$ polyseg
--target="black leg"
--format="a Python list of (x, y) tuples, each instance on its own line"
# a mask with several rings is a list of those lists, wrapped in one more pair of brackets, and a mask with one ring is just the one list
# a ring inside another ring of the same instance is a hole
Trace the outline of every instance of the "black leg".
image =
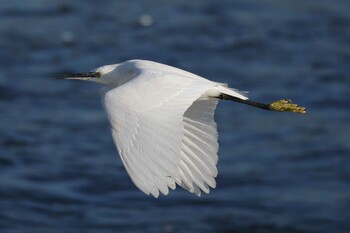
[(244, 100), (228, 95), (221, 93), (217, 98), (221, 99), (222, 100), (228, 100), (237, 102), (241, 103), (255, 107), (266, 110), (275, 111), (285, 112), (289, 112), (306, 113), (306, 108), (298, 106), (297, 104), (293, 104), (291, 100), (287, 100), (285, 99), (272, 102), (268, 104), (266, 104), (249, 100)]

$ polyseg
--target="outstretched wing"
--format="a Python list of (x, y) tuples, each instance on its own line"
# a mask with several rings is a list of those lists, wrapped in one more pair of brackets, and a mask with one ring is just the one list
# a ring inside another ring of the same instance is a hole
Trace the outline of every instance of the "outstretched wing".
[(214, 114), (218, 100), (214, 98), (207, 99), (201, 98), (193, 103), (186, 111), (183, 118), (184, 126), (184, 136), (182, 142), (182, 147), (180, 161), (178, 166), (180, 170), (180, 179), (177, 183), (187, 190), (200, 196), (202, 189), (205, 193), (209, 193), (209, 186), (215, 189), (216, 185), (215, 178), (218, 173), (216, 166), (218, 159), (218, 136), (216, 124), (214, 120)]
[(218, 150), (216, 125), (212, 119), (217, 101), (210, 99), (201, 100), (201, 96), (213, 87), (215, 83), (192, 80), (176, 74), (164, 74), (157, 71), (148, 70), (142, 72), (135, 78), (121, 86), (108, 90), (103, 97), (103, 103), (112, 128), (112, 135), (122, 161), (129, 175), (136, 186), (145, 193), (158, 197), (159, 191), (167, 196), (169, 188), (174, 189), (177, 183), (189, 191), (200, 195), (199, 188), (208, 193), (209, 187), (215, 187), (215, 183), (217, 155)]

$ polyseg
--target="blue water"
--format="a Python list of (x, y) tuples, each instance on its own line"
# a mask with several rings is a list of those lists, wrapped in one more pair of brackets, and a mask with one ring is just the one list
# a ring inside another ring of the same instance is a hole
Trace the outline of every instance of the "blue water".
[[(37, 0), (27, 1), (1, 1), (0, 10), (0, 232), (165, 232), (224, 232), (257, 233), (283, 232), (292, 233), (350, 233), (350, 97), (350, 0), (284, 0), (189, 1), (185, 0), (121, 1), (55, 1)], [(239, 89), (249, 91), (252, 99), (266, 102), (287, 97), (308, 108), (308, 115), (272, 113), (231, 102), (220, 103), (216, 115), (220, 136), (218, 187), (209, 194), (198, 198), (178, 188), (168, 196), (155, 199), (145, 195), (132, 184), (124, 169), (113, 145), (108, 123), (101, 107), (98, 84), (57, 80), (52, 78), (65, 73), (87, 71), (104, 64), (111, 64), (134, 58), (149, 59), (179, 67)]]

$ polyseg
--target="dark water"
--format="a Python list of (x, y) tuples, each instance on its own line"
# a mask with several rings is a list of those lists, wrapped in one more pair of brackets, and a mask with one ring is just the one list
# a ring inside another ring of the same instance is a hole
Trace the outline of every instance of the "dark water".
[[(190, 1), (184, 0), (162, 1), (95, 1), (1, 0), (0, 5), (0, 208), (0, 232), (233, 232), (266, 233), (270, 232), (327, 233), (350, 232), (350, 95), (350, 0), (287, 0)], [(220, 133), (219, 172), (217, 188), (209, 195), (198, 198), (180, 189), (158, 199), (146, 196), (131, 183), (113, 146), (108, 124), (101, 107), (98, 86), (91, 83), (60, 81), (51, 78), (64, 73), (86, 71), (101, 65), (121, 62), (133, 58), (149, 59), (180, 67), (217, 81), (225, 82), (241, 90), (248, 90), (252, 99), (267, 101), (283, 98), (290, 98), (308, 107), (309, 115), (271, 113), (232, 103), (220, 103), (216, 117)]]

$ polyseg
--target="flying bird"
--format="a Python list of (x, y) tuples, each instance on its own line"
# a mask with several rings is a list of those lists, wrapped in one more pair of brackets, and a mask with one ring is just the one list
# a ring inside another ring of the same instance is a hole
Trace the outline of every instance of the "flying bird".
[(66, 75), (61, 79), (83, 80), (96, 82), (104, 85), (102, 100), (105, 111), (110, 123), (113, 140), (128, 174), (135, 185), (146, 194), (158, 197), (160, 193), (167, 195), (170, 189), (176, 189), (176, 184), (200, 197), (201, 192), (209, 193), (210, 189), (216, 187), (215, 179), (218, 174), (217, 166), (218, 158), (218, 137), (217, 126), (214, 120), (214, 113), (219, 100), (229, 100), (268, 110), (290, 112), (306, 113), (306, 109), (295, 104), (288, 100), (281, 100), (266, 104), (249, 100), (245, 94), (235, 89), (229, 88), (227, 84), (214, 82), (184, 70), (163, 64), (144, 60), (130, 60), (118, 64), (106, 65), (97, 68), (90, 72)]

